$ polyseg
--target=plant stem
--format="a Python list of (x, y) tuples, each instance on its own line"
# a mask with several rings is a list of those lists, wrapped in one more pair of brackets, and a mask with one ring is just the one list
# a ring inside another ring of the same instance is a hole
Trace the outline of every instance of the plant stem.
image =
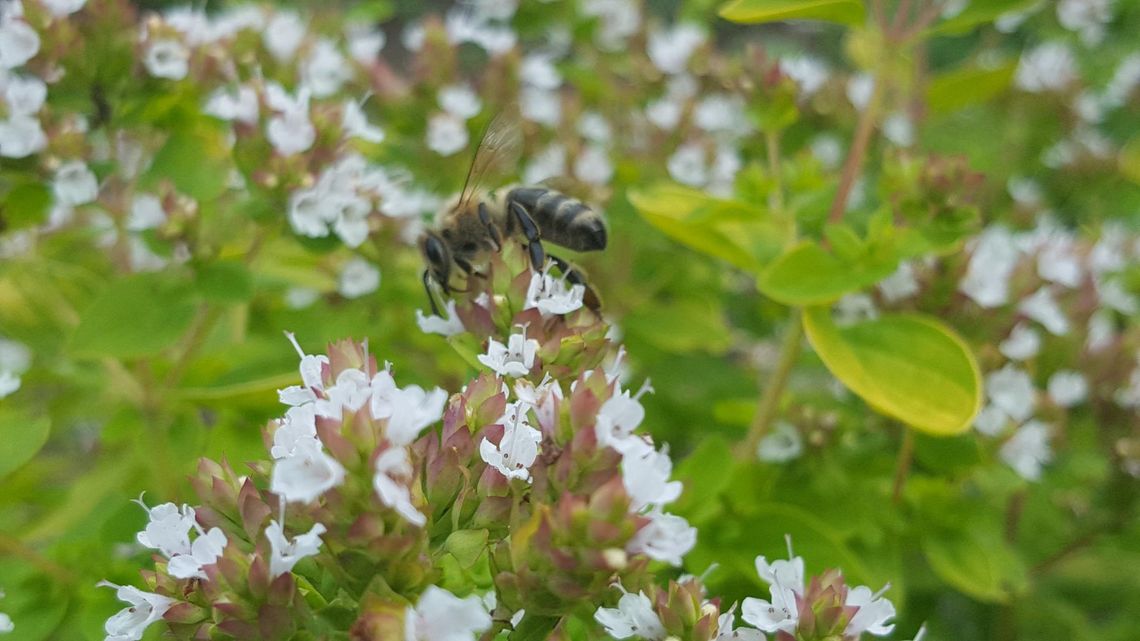
[(768, 168), (773, 185), (769, 198), (769, 208), (774, 215), (782, 215), (784, 206), (781, 159), (780, 158), (780, 134), (778, 130), (769, 130), (765, 132)]
[(912, 463), (915, 444), (914, 431), (907, 427), (903, 427), (903, 437), (898, 456), (895, 475), (892, 492), (892, 501), (896, 506), (900, 504), (905, 483), (907, 477)]
[(789, 318), (789, 324), (782, 343), (776, 368), (772, 373), (762, 394), (755, 414), (746, 437), (739, 447), (737, 457), (743, 460), (747, 460), (755, 457), (757, 447), (770, 428), (779, 408), (779, 403), (801, 349), (803, 334), (800, 308), (793, 308)]
[(843, 167), (837, 192), (829, 213), (828, 222), (837, 223), (842, 220), (850, 193), (867, 152), (874, 129), (879, 104), (883, 91), (884, 80), (880, 74), (874, 74), (872, 92), (857, 124), (852, 145)]

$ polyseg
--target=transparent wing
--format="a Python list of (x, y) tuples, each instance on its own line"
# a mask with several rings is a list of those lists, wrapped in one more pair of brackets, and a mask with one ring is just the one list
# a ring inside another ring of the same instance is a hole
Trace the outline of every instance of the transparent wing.
[(521, 153), (522, 143), (521, 125), (517, 112), (513, 110), (501, 112), (487, 125), (482, 135), (466, 177), (459, 201), (461, 206), (467, 203), (471, 197), (485, 182), (495, 179), (502, 179), (514, 171)]

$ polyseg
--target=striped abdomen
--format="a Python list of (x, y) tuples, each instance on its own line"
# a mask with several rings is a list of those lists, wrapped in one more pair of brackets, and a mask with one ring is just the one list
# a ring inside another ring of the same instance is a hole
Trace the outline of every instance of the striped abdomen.
[(575, 251), (592, 251), (604, 249), (607, 241), (605, 226), (600, 215), (580, 201), (547, 188), (537, 187), (513, 188), (507, 195), (507, 202), (517, 202), (530, 214), (541, 232), (542, 239)]

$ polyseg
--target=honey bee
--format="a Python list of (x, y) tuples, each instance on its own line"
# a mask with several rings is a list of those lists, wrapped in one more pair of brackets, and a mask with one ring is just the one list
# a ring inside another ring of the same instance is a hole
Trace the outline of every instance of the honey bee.
[[(586, 284), (581, 274), (564, 260), (545, 251), (543, 240), (576, 251), (595, 251), (604, 249), (607, 242), (606, 228), (601, 215), (580, 201), (549, 187), (510, 185), (487, 191), (482, 188), (483, 182), (514, 167), (521, 145), (521, 133), (517, 122), (507, 114), (500, 114), (487, 127), (475, 152), (462, 189), (457, 198), (437, 214), (435, 228), (422, 234), (418, 243), (426, 265), (422, 278), (433, 312), (440, 315), (431, 284), (433, 280), (445, 295), (468, 290), (454, 287), (452, 281), (454, 265), (468, 278), (482, 276), (476, 269), (488, 259), (489, 253), (502, 251), (504, 239), (516, 238), (523, 242), (534, 270), (541, 271), (548, 256), (572, 284)], [(586, 304), (596, 310), (597, 295), (587, 286)]]

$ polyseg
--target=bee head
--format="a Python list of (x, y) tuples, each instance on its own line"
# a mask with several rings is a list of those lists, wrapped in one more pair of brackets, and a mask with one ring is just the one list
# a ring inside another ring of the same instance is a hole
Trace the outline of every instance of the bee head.
[(420, 239), (419, 245), (426, 264), (436, 281), (446, 290), (450, 277), (450, 271), (452, 259), (446, 243), (439, 235), (434, 232), (428, 231)]

